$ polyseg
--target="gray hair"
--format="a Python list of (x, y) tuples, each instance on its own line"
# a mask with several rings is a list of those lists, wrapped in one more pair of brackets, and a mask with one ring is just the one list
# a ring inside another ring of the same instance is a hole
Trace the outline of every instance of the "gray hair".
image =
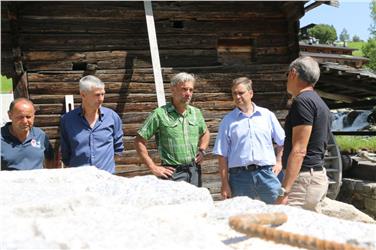
[(234, 79), (232, 83), (232, 88), (237, 85), (241, 84), (246, 87), (247, 90), (250, 91), (252, 90), (252, 80), (246, 77), (241, 77)]
[(104, 84), (100, 79), (95, 76), (91, 75), (87, 75), (87, 76), (82, 77), (79, 82), (79, 90), (83, 92), (87, 92), (93, 89), (98, 88), (104, 89), (105, 85)]
[(289, 69), (290, 70), (293, 68), (297, 71), (299, 79), (300, 79), (314, 86), (317, 82), (320, 76), (320, 70), (319, 65), (316, 60), (315, 60), (311, 57), (308, 56), (304, 57), (300, 57), (296, 59), (290, 64)]
[(171, 86), (174, 86), (178, 84), (187, 82), (191, 82), (195, 83), (195, 78), (193, 74), (191, 74), (184, 72), (182, 72), (175, 75), (171, 78)]

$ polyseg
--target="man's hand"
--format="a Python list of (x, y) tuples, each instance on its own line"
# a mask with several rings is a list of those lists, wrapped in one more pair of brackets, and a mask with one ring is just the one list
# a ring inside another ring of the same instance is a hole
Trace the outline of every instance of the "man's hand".
[(200, 150), (197, 152), (197, 154), (195, 160), (195, 161), (197, 164), (201, 164), (201, 163), (203, 160), (205, 155), (204, 151)]
[(151, 168), (152, 173), (158, 177), (161, 177), (166, 179), (170, 178), (175, 171), (176, 170), (172, 167), (167, 167), (155, 165), (153, 168)]
[(280, 196), (276, 199), (275, 204), (281, 204), (286, 205), (288, 201), (288, 196), (286, 195), (282, 196)]
[(278, 162), (273, 166), (272, 170), (275, 175), (278, 176), (279, 172), (280, 173), (282, 169), (282, 164)]
[(228, 183), (227, 184), (223, 184), (221, 187), (221, 195), (223, 199), (227, 199), (232, 197), (231, 189)]

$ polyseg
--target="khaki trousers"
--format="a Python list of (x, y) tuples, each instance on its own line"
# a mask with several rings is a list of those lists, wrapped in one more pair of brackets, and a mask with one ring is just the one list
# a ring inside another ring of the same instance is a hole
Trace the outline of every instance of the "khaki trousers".
[(287, 205), (299, 207), (316, 212), (321, 213), (321, 206), (320, 202), (325, 198), (328, 188), (328, 180), (325, 168), (320, 171), (314, 171), (300, 172), (289, 193), (288, 197), (288, 201)]

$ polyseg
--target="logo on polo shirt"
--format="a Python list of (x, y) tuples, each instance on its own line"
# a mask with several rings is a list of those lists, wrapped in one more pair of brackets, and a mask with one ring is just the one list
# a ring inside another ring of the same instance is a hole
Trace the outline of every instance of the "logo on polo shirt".
[(34, 147), (40, 148), (41, 146), (41, 145), (40, 141), (38, 141), (34, 139), (31, 140), (31, 145)]

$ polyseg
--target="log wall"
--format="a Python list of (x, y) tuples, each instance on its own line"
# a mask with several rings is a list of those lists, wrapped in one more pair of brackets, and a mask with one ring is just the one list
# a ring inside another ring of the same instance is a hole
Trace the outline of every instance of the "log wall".
[[(73, 93), (76, 106), (80, 104), (78, 88), (78, 79), (87, 74), (94, 74), (104, 81), (106, 86), (105, 106), (115, 110), (123, 120), (125, 154), (117, 163), (117, 169), (123, 176), (135, 176), (149, 173), (147, 169), (139, 160), (133, 146), (133, 139), (138, 129), (151, 110), (157, 107), (155, 89), (143, 6), (143, 2), (19, 2), (5, 5), (2, 1), (2, 6), (11, 10), (8, 18), (12, 16), (17, 24), (17, 41), (22, 53), (22, 64), (27, 76), (28, 94), (37, 107), (35, 124), (46, 131), (57, 149), (59, 142), (59, 123), (61, 115), (65, 112), (64, 95)], [(258, 105), (270, 108), (277, 113), (277, 117), (282, 121), (286, 114), (285, 74), (289, 62), (298, 55), (297, 21), (303, 12), (303, 2), (152, 2), (163, 76), (167, 98), (171, 97), (168, 85), (171, 74), (183, 71), (194, 73), (198, 78), (192, 104), (201, 108), (212, 135), (210, 150), (213, 145), (220, 120), (234, 107), (231, 97), (230, 85), (233, 79), (240, 76), (248, 76), (253, 80), (255, 93), (254, 100)], [(203, 183), (215, 195), (219, 193), (220, 183), (217, 162), (213, 156), (209, 156), (203, 167)], [(149, 145), (151, 154), (158, 160), (158, 155), (155, 149), (155, 142), (151, 141)], [(2, 25), (7, 23), (7, 18), (2, 16)]]

